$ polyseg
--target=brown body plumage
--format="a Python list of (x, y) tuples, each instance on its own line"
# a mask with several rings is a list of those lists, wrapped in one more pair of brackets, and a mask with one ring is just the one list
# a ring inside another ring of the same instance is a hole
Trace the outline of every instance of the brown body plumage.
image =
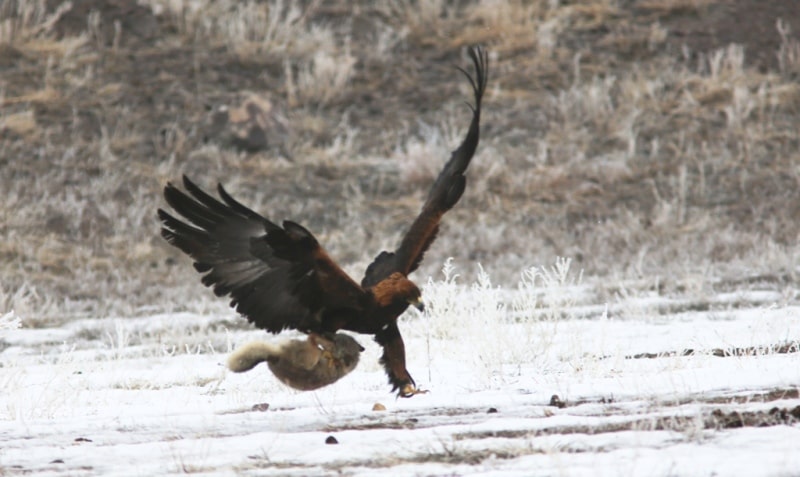
[(363, 348), (350, 336), (339, 332), (326, 338), (312, 333), (305, 340), (293, 339), (277, 344), (258, 341), (247, 343), (233, 352), (227, 362), (228, 368), (235, 372), (244, 372), (252, 369), (261, 362), (266, 362), (273, 374), (282, 382), (288, 386), (298, 390), (313, 390), (334, 383), (352, 371), (356, 366)]
[(447, 162), (435, 181), (421, 210), (394, 252), (381, 252), (369, 266), (360, 284), (354, 281), (332, 260), (310, 232), (295, 222), (285, 221), (279, 226), (246, 207), (231, 197), (220, 184), (217, 188), (221, 201), (209, 195), (185, 177), (183, 181), (187, 193), (168, 183), (164, 192), (166, 200), (188, 223), (181, 221), (159, 208), (163, 238), (193, 258), (196, 270), (203, 274), (202, 282), (213, 289), (218, 296), (231, 296), (231, 306), (257, 326), (273, 333), (289, 328), (309, 333), (325, 334), (345, 330), (374, 335), (376, 340), (383, 348), (382, 362), (393, 388), (406, 398), (419, 392), (406, 368), (404, 344), (397, 325), (397, 318), (411, 305), (422, 308), (420, 289), (407, 278), (419, 266), (424, 254), (436, 237), (442, 215), (457, 203), (464, 191), (466, 183), (465, 173), (478, 145), (481, 103), (488, 79), (488, 56), (480, 47), (468, 49), (476, 72), (473, 77), (463, 70), (473, 88), (475, 101), (472, 118), (466, 137)]

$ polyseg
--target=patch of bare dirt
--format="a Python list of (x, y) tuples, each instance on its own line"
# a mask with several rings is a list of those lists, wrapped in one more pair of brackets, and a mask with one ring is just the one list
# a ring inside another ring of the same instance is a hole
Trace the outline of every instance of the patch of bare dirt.
[[(163, 34), (158, 19), (151, 9), (141, 5), (131, 0), (83, 0), (72, 3), (72, 7), (64, 10), (55, 23), (52, 30), (56, 37), (61, 39), (65, 37), (78, 36), (90, 29), (95, 41), (99, 41), (105, 46), (128, 47), (135, 46), (135, 43), (154, 43)], [(57, 11), (64, 2), (57, 0), (47, 0), (46, 4), (49, 11)]]
[[(796, 399), (800, 398), (800, 388), (777, 388), (772, 390), (709, 395), (694, 395), (680, 400), (665, 402), (658, 402), (658, 406), (680, 406), (693, 403), (708, 404), (737, 404), (760, 403)], [(564, 400), (557, 395), (552, 395), (549, 406), (561, 409), (584, 405), (612, 405), (616, 403), (614, 397), (604, 397), (592, 399)], [(608, 406), (606, 410), (612, 408)]]
[(714, 409), (699, 416), (689, 416), (685, 415), (650, 417), (611, 423), (605, 422), (589, 425), (561, 426), (546, 427), (534, 430), (515, 430), (468, 432), (456, 435), (458, 439), (509, 438), (558, 434), (593, 434), (632, 431), (660, 431), (665, 430), (683, 432), (690, 430), (707, 429), (714, 430), (747, 427), (765, 427), (781, 425), (794, 425), (800, 422), (800, 405), (793, 408), (782, 408), (776, 407), (766, 411), (726, 411), (719, 409)]
[[(800, 5), (796, 2), (777, 0), (754, 1), (750, 0), (718, 0), (696, 9), (670, 11), (658, 16), (661, 23), (669, 32), (668, 42), (678, 50), (686, 45), (692, 54), (708, 53), (732, 44), (742, 45), (747, 63), (763, 72), (775, 71), (778, 67), (778, 52), (783, 42), (777, 26), (778, 20), (783, 23), (792, 37), (797, 38), (800, 33)], [(643, 4), (656, 4), (659, 2), (639, 2)], [(648, 9), (656, 13), (658, 9)], [(640, 6), (640, 10), (649, 10)]]
[(800, 343), (796, 342), (789, 342), (768, 346), (733, 347), (729, 348), (715, 348), (708, 350), (701, 350), (687, 349), (680, 351), (670, 351), (655, 353), (639, 353), (624, 357), (627, 359), (653, 359), (665, 357), (705, 355), (710, 355), (718, 357), (756, 356), (774, 354), (787, 354), (800, 352)]
[[(465, 65), (464, 46), (483, 42), (492, 54), (491, 78), (483, 118), (481, 144), (463, 201), (446, 217), (444, 227), (417, 276), (436, 275), (446, 257), (456, 256), (468, 278), (479, 260), (499, 284), (515, 284), (521, 267), (568, 255), (589, 276), (655, 276), (666, 293), (681, 292), (681, 276), (699, 272), (740, 278), (741, 263), (757, 277), (769, 273), (795, 281), (794, 247), (800, 228), (800, 188), (797, 181), (800, 61), (778, 64), (776, 54), (800, 39), (800, 14), (796, 2), (742, 0), (690, 2), (670, 0), (627, 1), (612, 9), (607, 2), (510, 2), (489, 10), (480, 2), (445, 2), (442, 11), (430, 13), (363, 2), (196, 2), (199, 10), (175, 12), (158, 2), (126, 0), (39, 3), (14, 0), (0, 4), (0, 20), (11, 26), (0, 40), (0, 186), (6, 197), (0, 208), (0, 290), (15, 309), (37, 309), (28, 323), (88, 314), (153, 312), (203, 292), (188, 261), (161, 241), (155, 216), (164, 184), (186, 172), (206, 188), (221, 180), (243, 202), (276, 220), (295, 219), (315, 232), (335, 258), (358, 273), (381, 249), (392, 246), (418, 210), (433, 173), (456, 145), (468, 120), (466, 83), (454, 67)], [(220, 132), (237, 121), (215, 122), (221, 110), (238, 111), (254, 96), (275, 107), (247, 117), (260, 126)], [(744, 60), (717, 51), (733, 42), (744, 46)], [(780, 17), (788, 29), (781, 37), (775, 23)], [(712, 55), (723, 55), (712, 73)]]

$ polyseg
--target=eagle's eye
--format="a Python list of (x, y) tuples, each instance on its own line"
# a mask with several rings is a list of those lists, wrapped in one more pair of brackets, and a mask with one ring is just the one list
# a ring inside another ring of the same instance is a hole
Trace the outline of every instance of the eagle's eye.
[(424, 311), (425, 307), (424, 303), (420, 295), (408, 299), (408, 303), (413, 306), (422, 313)]

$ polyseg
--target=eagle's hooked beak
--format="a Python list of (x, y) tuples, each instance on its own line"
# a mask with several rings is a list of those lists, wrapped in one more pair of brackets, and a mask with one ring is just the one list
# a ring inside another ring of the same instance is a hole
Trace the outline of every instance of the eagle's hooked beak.
[(423, 313), (425, 308), (424, 302), (423, 302), (421, 297), (417, 297), (417, 298), (409, 300), (409, 304), (413, 306), (418, 310)]

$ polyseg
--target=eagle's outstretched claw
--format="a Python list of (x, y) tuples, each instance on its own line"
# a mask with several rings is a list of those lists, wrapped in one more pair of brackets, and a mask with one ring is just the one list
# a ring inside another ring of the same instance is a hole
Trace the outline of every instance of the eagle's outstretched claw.
[(412, 384), (408, 383), (402, 387), (399, 393), (398, 392), (399, 397), (408, 398), (412, 397), (418, 394), (425, 394), (429, 393), (429, 390), (425, 390), (417, 388)]

